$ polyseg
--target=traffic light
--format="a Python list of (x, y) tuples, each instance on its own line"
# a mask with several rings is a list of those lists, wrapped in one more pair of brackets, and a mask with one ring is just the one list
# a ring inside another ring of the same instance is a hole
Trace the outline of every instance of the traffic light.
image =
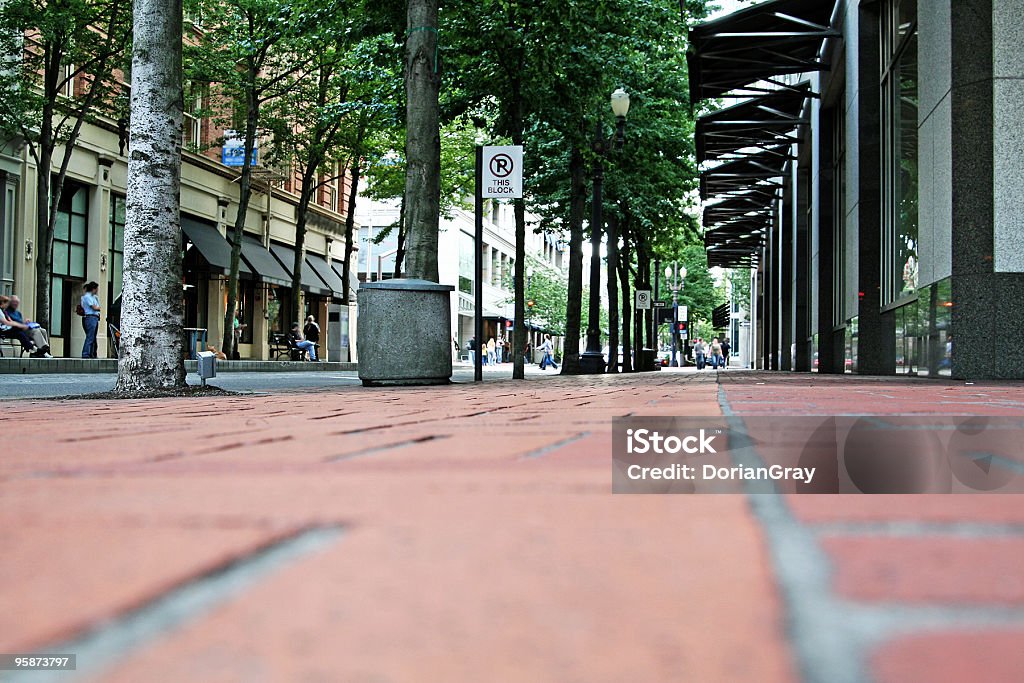
[(678, 321), (677, 324), (677, 328), (678, 332), (683, 333), (687, 332), (687, 321)]

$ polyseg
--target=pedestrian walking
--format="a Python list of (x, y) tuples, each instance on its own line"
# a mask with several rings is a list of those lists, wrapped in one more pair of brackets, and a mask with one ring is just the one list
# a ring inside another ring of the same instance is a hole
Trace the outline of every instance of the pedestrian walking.
[(542, 354), (542, 358), (540, 364), (540, 369), (545, 371), (548, 365), (557, 370), (558, 366), (553, 359), (553, 346), (550, 335), (546, 335), (540, 349)]
[(475, 338), (471, 337), (466, 343), (466, 347), (469, 355), (470, 364), (475, 366), (475, 362), (476, 344)]
[(497, 341), (495, 350), (497, 363), (500, 364), (504, 362), (504, 358), (505, 354), (504, 352), (506, 344), (504, 337), (499, 337)]
[(711, 351), (711, 362), (712, 368), (717, 370), (720, 367), (724, 367), (724, 360), (722, 356), (722, 350), (721, 345), (717, 337), (712, 339), (710, 347)]
[(721, 348), (723, 360), (723, 367), (726, 368), (728, 367), (731, 346), (729, 343), (727, 338), (724, 338), (721, 343)]
[(496, 356), (496, 343), (493, 337), (490, 337), (487, 343), (487, 359), (489, 365), (493, 365), (497, 363)]
[(98, 296), (98, 283), (91, 281), (84, 285), (83, 290), (84, 292), (80, 300), (78, 311), (82, 318), (82, 322), (86, 337), (82, 350), (81, 358), (97, 358), (97, 334), (101, 308)]
[(697, 338), (693, 347), (693, 351), (696, 362), (697, 371), (703, 370), (706, 362), (705, 357), (705, 347), (702, 338)]

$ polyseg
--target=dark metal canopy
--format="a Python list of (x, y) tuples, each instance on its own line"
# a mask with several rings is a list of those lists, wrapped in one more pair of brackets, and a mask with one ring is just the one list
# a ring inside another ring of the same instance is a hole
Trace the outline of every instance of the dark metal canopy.
[(821, 51), (824, 40), (841, 35), (829, 25), (835, 3), (830, 0), (769, 0), (691, 29), (688, 55), (691, 102), (720, 97), (748, 98), (737, 104), (699, 117), (696, 127), (697, 158), (704, 168), (700, 177), (700, 197), (706, 204), (703, 215), (704, 237), (709, 265), (725, 267), (751, 267), (772, 225), (774, 203), (779, 196), (787, 164), (794, 160), (794, 145), (801, 143), (800, 128), (809, 123), (804, 112), (807, 99), (816, 95), (807, 81), (796, 82), (795, 75), (827, 70)]
[(793, 87), (776, 78), (788, 74), (799, 74), (828, 69), (818, 54), (825, 38), (840, 36), (830, 25), (834, 3), (827, 0), (770, 0), (691, 28), (689, 36), (690, 51), (688, 55), (691, 102), (720, 97), (731, 92), (738, 96), (763, 94)]
[(698, 163), (721, 160), (743, 154), (745, 149), (754, 152), (799, 142), (796, 132), (799, 126), (810, 123), (801, 115), (810, 90), (810, 83), (804, 82), (793, 88), (754, 98), (698, 118), (696, 125), (696, 146)]
[(778, 178), (782, 176), (785, 163), (791, 158), (789, 146), (785, 145), (766, 149), (720, 163), (701, 172), (700, 177), (700, 194), (702, 200), (707, 201), (712, 197), (726, 195), (742, 195), (753, 189), (765, 193), (779, 186)]

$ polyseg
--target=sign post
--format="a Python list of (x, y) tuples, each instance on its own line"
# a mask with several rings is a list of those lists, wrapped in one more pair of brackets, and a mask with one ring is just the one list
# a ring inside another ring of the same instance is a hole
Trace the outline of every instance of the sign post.
[[(474, 365), (474, 381), (482, 381), (482, 350), (485, 346), (483, 339), (483, 199), (488, 198), (500, 198), (513, 199), (522, 197), (522, 146), (477, 146), (476, 151), (475, 235), (474, 286), (474, 334), (475, 338)], [(513, 353), (521, 353), (523, 350), (512, 348)], [(513, 348), (515, 340), (513, 335)]]

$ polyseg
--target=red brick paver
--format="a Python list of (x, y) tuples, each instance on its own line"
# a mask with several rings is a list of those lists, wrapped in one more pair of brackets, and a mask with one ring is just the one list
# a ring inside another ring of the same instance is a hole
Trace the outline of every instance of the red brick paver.
[[(1024, 415), (1024, 387), (1016, 383), (982, 387), (944, 382), (728, 373), (551, 378), (420, 389), (337, 390), (211, 399), (109, 402), (8, 402), (0, 405), (6, 420), (33, 437), (33, 448), (4, 452), (0, 477), (0, 652), (29, 651), (73, 639), (231, 564), (303, 528), (341, 526), (341, 539), (287, 563), (212, 609), (119, 653), (101, 680), (128, 681), (781, 681), (810, 680), (829, 663), (827, 651), (808, 669), (807, 607), (779, 564), (778, 533), (747, 496), (613, 496), (610, 492), (611, 417), (619, 415), (722, 415), (721, 399), (736, 414), (796, 414), (936, 412)], [(850, 609), (851, 650), (864, 665), (863, 680), (989, 681), (1021, 670), (1020, 657), (961, 656), (960, 663), (942, 664), (969, 643), (992, 642), (993, 652), (1008, 654), (1024, 629), (1020, 572), (1024, 497), (964, 496), (783, 496), (786, 511), (822, 551), (833, 623), (843, 629)], [(862, 609), (883, 631), (862, 639), (853, 611)], [(782, 563), (818, 561), (782, 555)]]
[[(327, 524), (344, 526), (342, 539), (321, 552), (292, 563), (210, 613), (128, 652), (103, 680), (578, 681), (667, 680), (792, 681), (796, 674), (784, 634), (784, 616), (763, 539), (743, 497), (613, 497), (610, 493), (610, 418), (620, 414), (720, 415), (716, 384), (688, 382), (667, 374), (642, 377), (563, 378), (426, 389), (363, 390), (358, 388), (259, 397), (133, 402), (23, 402), (7, 404), (5, 413), (36, 438), (33, 451), (5, 459), (0, 475), (0, 528), (14, 552), (0, 557), (0, 576), (31, 589), (0, 594), (0, 651), (41, 647), (144, 603), (176, 584), (188, 583), (226, 558), (244, 558), (253, 546), (284, 530)], [(747, 643), (743, 656), (737, 656), (736, 639)], [(31, 611), (31, 630), (18, 624)]]

